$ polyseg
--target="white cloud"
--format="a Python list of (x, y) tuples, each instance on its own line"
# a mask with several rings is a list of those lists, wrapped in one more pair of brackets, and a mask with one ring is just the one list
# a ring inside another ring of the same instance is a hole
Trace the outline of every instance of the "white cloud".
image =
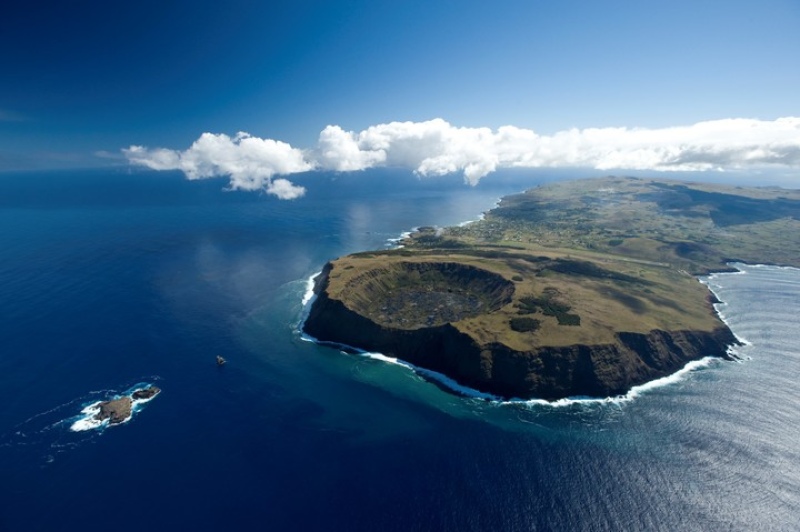
[(338, 126), (329, 125), (320, 133), (316, 155), (319, 165), (327, 169), (339, 171), (357, 171), (383, 164), (386, 158), (386, 152), (382, 150), (362, 150), (357, 139), (353, 133), (345, 131)]
[(305, 159), (303, 152), (283, 142), (270, 139), (260, 139), (241, 132), (232, 138), (223, 134), (204, 133), (194, 142), (190, 148), (182, 152), (163, 148), (149, 149), (139, 146), (133, 146), (123, 151), (130, 162), (158, 170), (182, 170), (189, 179), (201, 179), (225, 175), (230, 177), (230, 185), (231, 189), (254, 190), (262, 189), (283, 199), (293, 199), (303, 195), (305, 189), (295, 185), (285, 179), (271, 179), (276, 175), (286, 175), (310, 170), (315, 167)]
[(266, 187), (267, 193), (272, 194), (281, 199), (295, 199), (304, 195), (306, 191), (304, 187), (295, 185), (288, 180), (281, 178), (276, 179), (272, 179)]
[(304, 152), (280, 141), (256, 138), (242, 132), (233, 138), (220, 134), (205, 133), (187, 150), (149, 149), (134, 145), (123, 151), (130, 161), (156, 170), (179, 169), (191, 180), (228, 174), (232, 188), (249, 190), (262, 189), (285, 200), (302, 196), (305, 190), (284, 179), (272, 179), (276, 176), (312, 170), (357, 171), (379, 166), (397, 166), (410, 168), (422, 176), (436, 176), (461, 171), (467, 183), (474, 184), (497, 168), (582, 167), (606, 170), (714, 170), (773, 167), (800, 168), (800, 117), (787, 117), (769, 121), (750, 119), (729, 119), (701, 122), (693, 125), (655, 129), (633, 128), (594, 128), (565, 130), (551, 135), (540, 135), (531, 130), (508, 125), (497, 129), (456, 127), (441, 119), (419, 122), (394, 122), (372, 126), (358, 133), (331, 124), (321, 132), (316, 148)]
[(319, 143), (323, 143), (323, 135), (333, 129), (337, 130), (336, 136), (326, 135), (324, 139), (326, 148), (327, 158), (320, 161), (323, 168), (327, 160), (336, 160), (335, 153), (345, 153), (349, 159), (372, 161), (389, 166), (400, 166), (413, 169), (422, 176), (439, 175), (461, 171), (469, 183), (475, 184), (479, 179), (497, 168), (497, 156), (492, 131), (487, 128), (456, 128), (440, 118), (424, 122), (394, 122), (373, 126), (359, 133), (345, 132), (336, 126), (328, 126), (321, 136)]

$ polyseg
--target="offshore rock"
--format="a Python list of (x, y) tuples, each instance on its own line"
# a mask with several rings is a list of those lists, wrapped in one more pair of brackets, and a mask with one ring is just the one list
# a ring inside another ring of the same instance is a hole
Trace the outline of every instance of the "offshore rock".
[(132, 410), (132, 399), (126, 395), (121, 398), (100, 403), (99, 407), (99, 411), (95, 416), (95, 420), (102, 421), (109, 419), (109, 424), (118, 424), (123, 422), (130, 418)]
[(117, 424), (125, 422), (131, 417), (133, 402), (135, 400), (146, 400), (150, 399), (159, 393), (160, 389), (154, 386), (150, 386), (146, 388), (135, 390), (131, 395), (127, 395), (117, 399), (102, 402), (98, 405), (99, 411), (93, 418), (98, 421), (103, 421), (108, 419), (110, 424)]
[(161, 390), (155, 386), (150, 386), (150, 387), (134, 391), (131, 396), (133, 400), (146, 400), (151, 398), (158, 394)]

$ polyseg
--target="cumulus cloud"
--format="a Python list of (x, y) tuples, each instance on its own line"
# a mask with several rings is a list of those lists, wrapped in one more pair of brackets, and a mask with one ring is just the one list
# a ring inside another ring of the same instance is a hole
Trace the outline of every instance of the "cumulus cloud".
[(262, 189), (285, 200), (302, 196), (305, 190), (285, 179), (272, 179), (276, 175), (285, 175), (312, 170), (356, 171), (381, 166), (397, 166), (411, 169), (421, 176), (438, 176), (459, 171), (472, 186), (488, 174), (500, 168), (580, 167), (607, 170), (695, 171), (773, 167), (800, 168), (800, 117), (787, 117), (769, 121), (750, 119), (729, 119), (701, 122), (693, 125), (655, 129), (637, 128), (593, 128), (564, 130), (551, 135), (540, 135), (529, 129), (507, 126), (496, 129), (457, 127), (441, 119), (419, 122), (394, 122), (372, 126), (360, 132), (347, 131), (332, 124), (321, 131), (316, 147), (300, 150), (280, 141), (256, 138), (242, 132), (232, 138), (222, 134), (205, 133), (186, 151), (134, 146), (122, 151), (131, 162), (157, 170), (179, 169), (190, 179), (229, 175), (231, 188), (249, 190)]
[(190, 179), (200, 179), (221, 176), (229, 176), (231, 189), (252, 190), (263, 190), (282, 199), (292, 199), (302, 196), (306, 190), (285, 179), (272, 179), (276, 175), (286, 175), (311, 170), (315, 166), (306, 160), (303, 152), (284, 142), (253, 137), (246, 133), (238, 133), (234, 138), (224, 134), (203, 133), (185, 152), (162, 148), (150, 149), (140, 146), (132, 146), (122, 151), (130, 162), (156, 170), (181, 170)]

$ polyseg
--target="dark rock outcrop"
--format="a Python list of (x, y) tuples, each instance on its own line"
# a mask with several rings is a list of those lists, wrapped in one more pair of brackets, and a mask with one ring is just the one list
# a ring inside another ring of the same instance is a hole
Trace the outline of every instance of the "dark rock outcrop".
[(131, 395), (127, 395), (120, 398), (102, 402), (98, 406), (100, 411), (94, 416), (94, 420), (101, 421), (108, 419), (110, 424), (118, 424), (124, 422), (131, 417), (133, 402), (135, 400), (145, 400), (150, 399), (159, 393), (160, 389), (154, 385), (146, 388), (135, 390)]
[(99, 406), (99, 411), (95, 416), (95, 420), (102, 421), (109, 419), (110, 424), (116, 424), (124, 422), (131, 416), (132, 408), (132, 399), (128, 396), (124, 396), (120, 398), (103, 402)]
[(151, 385), (150, 387), (134, 391), (131, 396), (133, 400), (146, 400), (151, 398), (158, 394), (161, 390), (157, 387)]
[(350, 308), (341, 300), (330, 296), (327, 290), (331, 268), (329, 263), (318, 278), (315, 287), (317, 296), (304, 325), (305, 332), (321, 341), (347, 345), (396, 357), (420, 367), (442, 373), (469, 387), (507, 398), (541, 398), (551, 400), (573, 396), (612, 396), (626, 393), (632, 387), (674, 373), (688, 362), (708, 356), (727, 357), (727, 347), (737, 342), (728, 327), (722, 326), (710, 332), (698, 331), (651, 331), (647, 334), (619, 332), (615, 343), (599, 345), (544, 346), (530, 351), (516, 351), (501, 343), (481, 344), (449, 323), (408, 329), (379, 323)]

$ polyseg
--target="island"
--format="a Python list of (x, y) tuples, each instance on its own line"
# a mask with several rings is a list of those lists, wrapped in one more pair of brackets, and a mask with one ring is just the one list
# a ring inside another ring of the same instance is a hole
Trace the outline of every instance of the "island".
[(693, 360), (709, 356), (726, 358), (736, 338), (714, 311), (715, 297), (697, 277), (717, 271), (732, 271), (731, 262), (763, 263), (800, 266), (800, 192), (777, 188), (752, 188), (626, 177), (611, 177), (552, 183), (504, 198), (483, 220), (461, 227), (419, 229), (402, 242), (402, 248), (357, 253), (328, 262), (315, 282), (315, 298), (302, 328), (316, 340), (378, 352), (445, 375), (465, 386), (503, 398), (554, 400), (574, 396), (606, 397), (627, 393), (632, 387), (674, 373)]
[(131, 418), (134, 401), (146, 401), (151, 399), (160, 393), (160, 388), (153, 386), (148, 387), (135, 390), (129, 395), (125, 395), (116, 399), (100, 402), (97, 406), (97, 412), (93, 417), (94, 421), (102, 422), (106, 420), (112, 425), (122, 423)]

